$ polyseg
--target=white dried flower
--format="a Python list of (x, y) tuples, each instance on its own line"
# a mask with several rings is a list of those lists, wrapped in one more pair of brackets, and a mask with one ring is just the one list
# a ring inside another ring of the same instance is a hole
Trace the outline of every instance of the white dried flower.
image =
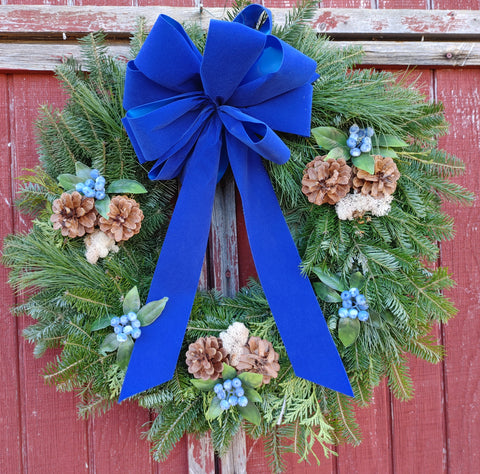
[(365, 213), (369, 212), (374, 216), (378, 217), (387, 215), (391, 209), (391, 203), (393, 199), (393, 195), (390, 195), (380, 199), (375, 198), (370, 195), (364, 195), (360, 193), (356, 193), (352, 194), (348, 194), (335, 205), (335, 209), (338, 217), (341, 220), (352, 220), (355, 218), (362, 217)]
[(227, 351), (230, 357), (230, 362), (232, 366), (236, 365), (238, 358), (242, 353), (243, 348), (247, 343), (249, 336), (249, 331), (243, 323), (235, 322), (227, 328), (227, 331), (221, 332), (219, 336), (222, 341), (223, 346)]
[(92, 264), (96, 264), (99, 258), (103, 258), (107, 256), (110, 251), (117, 252), (119, 251), (119, 247), (115, 244), (115, 240), (113, 239), (103, 232), (98, 230), (93, 233), (89, 235), (85, 238), (85, 242), (86, 248), (85, 256), (88, 262)]

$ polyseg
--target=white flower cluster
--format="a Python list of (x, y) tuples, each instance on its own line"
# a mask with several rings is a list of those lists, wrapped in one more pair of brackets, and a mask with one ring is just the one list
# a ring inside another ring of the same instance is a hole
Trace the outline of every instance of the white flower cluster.
[(105, 258), (111, 250), (115, 253), (119, 252), (119, 247), (115, 244), (115, 240), (110, 237), (103, 232), (98, 230), (93, 233), (88, 235), (85, 239), (86, 250), (85, 255), (88, 262), (92, 264), (96, 264), (99, 258)]
[(335, 209), (338, 217), (341, 220), (352, 220), (363, 216), (366, 212), (370, 212), (374, 216), (378, 216), (378, 217), (387, 215), (391, 209), (391, 203), (393, 199), (392, 194), (381, 199), (377, 199), (369, 195), (364, 195), (360, 193), (355, 193), (353, 194), (348, 194), (335, 205)]
[(249, 331), (243, 323), (235, 322), (228, 327), (227, 331), (221, 332), (219, 337), (222, 341), (223, 346), (230, 355), (230, 362), (232, 366), (236, 366), (237, 361), (239, 356), (243, 353), (243, 349), (247, 343), (249, 336)]

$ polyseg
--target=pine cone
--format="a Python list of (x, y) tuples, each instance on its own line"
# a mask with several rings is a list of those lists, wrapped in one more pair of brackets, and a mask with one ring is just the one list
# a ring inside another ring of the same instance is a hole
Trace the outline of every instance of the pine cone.
[(335, 204), (347, 194), (351, 187), (351, 176), (352, 172), (351, 167), (347, 165), (345, 160), (341, 158), (337, 160), (330, 158), (324, 162), (324, 157), (317, 156), (312, 162), (308, 163), (303, 175), (302, 184), (302, 191), (308, 198), (309, 202), (319, 205), (326, 203), (331, 204)]
[(112, 237), (116, 242), (125, 241), (129, 239), (140, 231), (141, 225), (144, 215), (136, 201), (125, 196), (116, 196), (111, 199), (110, 208), (108, 213), (109, 219), (101, 217), (99, 222), (101, 231)]
[(223, 362), (228, 362), (227, 352), (222, 346), (222, 340), (213, 336), (209, 336), (205, 338), (202, 337), (193, 343), (189, 345), (189, 349), (186, 353), (186, 362), (188, 366), (188, 372), (198, 379), (209, 380), (216, 380), (221, 376), (223, 369)]
[(365, 171), (357, 168), (354, 168), (353, 186), (355, 190), (360, 192), (365, 195), (370, 195), (377, 199), (382, 199), (392, 194), (395, 190), (400, 174), (396, 165), (392, 158), (375, 155), (375, 161), (374, 174), (372, 175)]
[(258, 337), (251, 337), (243, 350), (243, 354), (239, 356), (239, 358), (235, 368), (236, 368), (238, 372), (249, 372), (258, 373), (263, 375), (263, 383), (268, 384), (272, 378), (276, 378), (280, 369), (279, 361), (279, 354), (276, 353), (271, 342), (262, 339)]
[(61, 229), (62, 235), (72, 238), (84, 236), (87, 233), (93, 233), (97, 220), (97, 212), (95, 208), (95, 203), (94, 199), (83, 196), (75, 190), (72, 194), (64, 193), (57, 199), (53, 202), (52, 209), (54, 213), (50, 218), (55, 230)]

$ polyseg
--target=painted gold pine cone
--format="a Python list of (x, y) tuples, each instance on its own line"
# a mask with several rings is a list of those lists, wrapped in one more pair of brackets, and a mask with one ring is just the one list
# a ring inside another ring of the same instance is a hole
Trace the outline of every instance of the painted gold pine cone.
[(206, 337), (201, 337), (189, 345), (189, 349), (186, 353), (186, 363), (188, 367), (188, 372), (198, 379), (209, 380), (215, 380), (221, 377), (223, 369), (223, 362), (228, 363), (228, 358), (227, 351), (223, 347), (221, 339), (211, 336)]
[(87, 198), (75, 190), (72, 194), (64, 193), (57, 199), (53, 202), (52, 206), (53, 214), (50, 218), (55, 230), (61, 229), (62, 236), (67, 236), (71, 238), (80, 237), (93, 232), (96, 224), (98, 215), (95, 206), (95, 202), (93, 198)]
[(334, 205), (347, 194), (351, 188), (352, 168), (348, 166), (343, 158), (337, 160), (330, 158), (324, 161), (325, 157), (317, 156), (312, 162), (308, 163), (303, 175), (302, 184), (302, 191), (307, 197), (310, 202), (319, 205), (326, 203)]
[(279, 361), (279, 355), (274, 349), (272, 343), (259, 337), (250, 337), (247, 344), (243, 349), (243, 353), (239, 356), (235, 367), (238, 372), (251, 372), (263, 375), (263, 383), (268, 384), (272, 378), (276, 378), (280, 369)]
[(396, 165), (392, 158), (375, 155), (375, 163), (374, 174), (372, 175), (365, 171), (354, 167), (353, 189), (365, 195), (370, 195), (377, 199), (382, 199), (394, 193), (400, 174)]
[(137, 202), (133, 199), (123, 196), (114, 196), (111, 201), (107, 219), (100, 217), (99, 223), (100, 229), (117, 242), (124, 241), (139, 233), (144, 215)]

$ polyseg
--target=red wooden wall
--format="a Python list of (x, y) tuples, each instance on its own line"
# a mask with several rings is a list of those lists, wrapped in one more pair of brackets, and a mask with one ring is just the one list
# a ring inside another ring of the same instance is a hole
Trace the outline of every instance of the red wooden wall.
[[(413, 401), (400, 403), (393, 399), (384, 385), (376, 389), (374, 405), (357, 411), (364, 441), (357, 449), (347, 446), (338, 447), (338, 457), (322, 460), (320, 468), (315, 464), (297, 464), (294, 456), (289, 459), (288, 473), (348, 474), (353, 473), (477, 473), (480, 460), (480, 423), (478, 382), (480, 373), (480, 319), (478, 315), (480, 296), (479, 212), (476, 204), (469, 208), (447, 207), (456, 220), (457, 235), (454, 241), (442, 244), (440, 263), (450, 268), (459, 285), (449, 295), (460, 309), (457, 318), (435, 331), (447, 350), (446, 361), (436, 366), (411, 359), (411, 366), (417, 394)], [(133, 405), (125, 404), (94, 420), (77, 420), (74, 395), (55, 392), (54, 388), (45, 386), (39, 374), (49, 356), (36, 361), (32, 355), (32, 347), (22, 339), (21, 331), (30, 321), (11, 317), (8, 309), (16, 301), (6, 283), (7, 271), (0, 266), (0, 334), (2, 338), (0, 373), (0, 472), (11, 473), (59, 474), (76, 473), (188, 473), (186, 439), (179, 443), (166, 463), (158, 464), (150, 460), (148, 444), (139, 439), (143, 424), (149, 420), (150, 413)], [(28, 229), (28, 224), (12, 207), (16, 177), (36, 163), (33, 123), (40, 103), (60, 104), (65, 100), (56, 81), (50, 73), (0, 72), (0, 240), (7, 234)], [(479, 182), (478, 154), (480, 146), (480, 69), (425, 69), (421, 70), (426, 92), (433, 98), (444, 102), (451, 130), (441, 141), (442, 147), (466, 160), (468, 173), (457, 181), (474, 191)], [(480, 0), (323, 0), (323, 7), (447, 9), (480, 9)], [(1, 4), (100, 5), (142, 6), (160, 3), (147, 0), (2, 0)], [(247, 445), (248, 473), (268, 473), (260, 442)], [(240, 276), (244, 279), (249, 259), (240, 245)], [(194, 0), (165, 0), (162, 5), (193, 6)], [(266, 2), (267, 6), (288, 7), (293, 2), (277, 0)], [(223, 6), (223, 0), (204, 0), (205, 6)]]

